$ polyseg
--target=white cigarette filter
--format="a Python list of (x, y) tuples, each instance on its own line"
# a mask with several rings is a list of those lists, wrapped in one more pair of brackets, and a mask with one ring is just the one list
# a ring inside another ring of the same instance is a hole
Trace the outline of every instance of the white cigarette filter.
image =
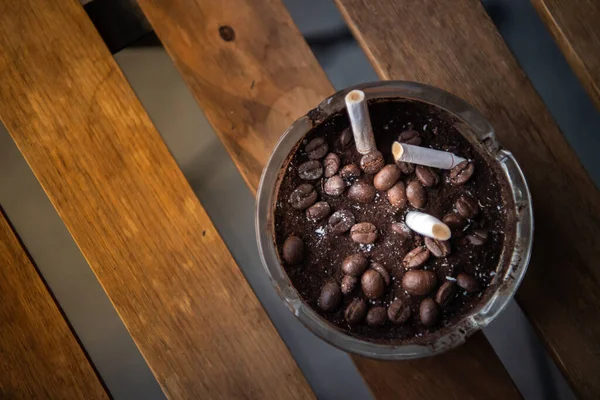
[(409, 211), (405, 217), (405, 222), (408, 227), (414, 231), (422, 235), (439, 240), (445, 241), (451, 238), (451, 232), (449, 227), (441, 221), (435, 217), (425, 213), (413, 211)]
[(451, 169), (466, 159), (449, 152), (431, 149), (423, 147), (406, 144), (404, 143), (394, 142), (392, 146), (392, 152), (396, 161), (411, 163), (442, 169)]
[(350, 121), (357, 150), (359, 153), (364, 155), (368, 153), (376, 150), (376, 145), (364, 92), (359, 90), (354, 90), (346, 94), (345, 101)]

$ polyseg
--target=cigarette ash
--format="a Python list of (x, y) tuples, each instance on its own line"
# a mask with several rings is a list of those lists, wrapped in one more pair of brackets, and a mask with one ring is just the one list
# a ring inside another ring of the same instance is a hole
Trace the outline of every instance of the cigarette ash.
[(326, 230), (324, 226), (319, 226), (315, 231), (315, 232), (319, 238), (321, 238), (326, 234)]
[(372, 250), (375, 246), (375, 244), (360, 244), (359, 247), (361, 251), (366, 252), (371, 252)]

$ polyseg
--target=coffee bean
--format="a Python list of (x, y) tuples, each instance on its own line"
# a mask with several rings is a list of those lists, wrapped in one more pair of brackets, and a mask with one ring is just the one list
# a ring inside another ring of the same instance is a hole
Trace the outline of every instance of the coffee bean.
[(345, 166), (340, 170), (340, 176), (344, 179), (350, 181), (351, 181), (361, 176), (361, 171), (359, 167), (357, 165), (353, 164), (349, 164)]
[(456, 283), (451, 281), (445, 281), (440, 287), (437, 292), (435, 297), (435, 301), (442, 307), (446, 306), (452, 301), (456, 294), (458, 289)]
[(329, 149), (328, 145), (325, 139), (321, 137), (312, 139), (306, 146), (305, 150), (310, 160), (316, 160), (324, 157), (327, 153)]
[(457, 280), (456, 282), (458, 286), (464, 290), (469, 293), (473, 293), (479, 291), (479, 284), (475, 277), (469, 274), (465, 273), (459, 273), (456, 278)]
[(355, 218), (353, 214), (348, 210), (343, 209), (335, 212), (331, 216), (328, 221), (328, 229), (334, 234), (338, 235), (348, 231), (355, 223)]
[(409, 270), (404, 275), (402, 279), (402, 288), (411, 295), (423, 296), (429, 294), (437, 285), (437, 278), (434, 272), (423, 270)]
[(433, 168), (425, 166), (419, 165), (416, 168), (416, 175), (418, 179), (424, 187), (431, 187), (437, 185), (439, 181), (439, 177)]
[(290, 235), (285, 241), (283, 245), (283, 258), (287, 263), (291, 265), (295, 265), (301, 263), (304, 258), (304, 245), (303, 241), (299, 237), (294, 235)]
[(408, 302), (402, 299), (398, 298), (392, 302), (388, 308), (387, 313), (389, 319), (392, 323), (397, 324), (402, 324), (406, 322), (409, 318), (411, 314), (411, 310)]
[(391, 282), (391, 278), (388, 272), (383, 265), (377, 262), (372, 262), (370, 266), (371, 269), (376, 271), (381, 275), (384, 280), (386, 286), (388, 286)]
[(369, 269), (362, 275), (361, 280), (361, 284), (362, 290), (366, 297), (370, 299), (375, 299), (379, 297), (384, 294), (385, 288), (385, 283), (383, 277), (376, 271), (372, 269)]
[(408, 269), (413, 269), (418, 268), (425, 264), (425, 262), (429, 259), (430, 255), (430, 251), (425, 247), (420, 246), (414, 249), (407, 253), (403, 260), (403, 265)]
[(442, 220), (451, 230), (458, 231), (462, 230), (468, 223), (468, 221), (458, 213), (449, 213), (444, 216)]
[(418, 208), (423, 208), (427, 201), (427, 194), (425, 190), (421, 184), (417, 181), (411, 181), (406, 188), (406, 194), (408, 201), (413, 207)]
[(352, 144), (353, 142), (353, 134), (351, 130), (351, 128), (347, 128), (341, 132), (339, 139), (339, 142), (341, 146), (342, 149), (346, 148)]
[(375, 197), (376, 191), (374, 187), (368, 184), (361, 182), (356, 182), (348, 189), (348, 197), (355, 201), (362, 203), (369, 203), (373, 201)]
[(384, 325), (387, 319), (387, 311), (385, 307), (381, 306), (377, 306), (371, 308), (368, 312), (366, 318), (366, 323), (370, 326), (378, 327)]
[(325, 181), (323, 188), (324, 192), (329, 195), (336, 197), (342, 195), (346, 189), (346, 185), (343, 179), (338, 175), (334, 175)]
[(334, 153), (329, 153), (325, 158), (323, 162), (324, 164), (324, 176), (327, 178), (331, 177), (337, 173), (341, 165), (341, 161), (338, 155)]
[(406, 240), (412, 238), (413, 234), (411, 229), (403, 222), (398, 222), (400, 223), (392, 223), (390, 227), (391, 227), (391, 230), (402, 238), (402, 240)]
[(307, 219), (313, 222), (317, 222), (322, 220), (327, 217), (331, 213), (331, 209), (328, 203), (324, 201), (316, 203), (307, 209), (306, 212)]
[(365, 155), (361, 158), (360, 163), (361, 167), (365, 173), (370, 174), (375, 174), (381, 170), (385, 165), (385, 161), (383, 156), (381, 152), (375, 150)]
[(468, 219), (473, 219), (477, 215), (479, 211), (479, 207), (477, 201), (470, 197), (466, 195), (461, 195), (455, 204), (456, 209), (461, 216)]
[(344, 313), (345, 320), (351, 325), (359, 324), (365, 317), (367, 313), (367, 303), (362, 299), (356, 298), (348, 305)]
[(345, 275), (342, 279), (341, 286), (341, 290), (344, 295), (347, 295), (354, 291), (355, 288), (358, 281), (359, 280), (355, 277), (350, 275)]
[(456, 166), (450, 170), (449, 177), (450, 182), (455, 185), (461, 185), (467, 182), (472, 176), (474, 172), (474, 163), (467, 161), (463, 161)]
[(417, 146), (419, 146), (422, 142), (421, 135), (420, 137), (419, 133), (412, 129), (410, 129), (403, 132), (399, 135), (398, 140), (399, 142)]
[(386, 193), (388, 200), (392, 206), (398, 209), (402, 209), (406, 207), (408, 200), (406, 193), (405, 184), (400, 181), (390, 188)]
[(373, 184), (377, 190), (385, 191), (391, 188), (399, 180), (402, 173), (398, 167), (394, 164), (390, 164), (383, 167), (374, 177)]
[(415, 165), (411, 163), (396, 161), (396, 164), (404, 175), (408, 175), (412, 174), (415, 170)]
[(312, 185), (308, 184), (302, 184), (295, 189), (291, 194), (289, 200), (290, 203), (293, 208), (299, 210), (303, 210), (309, 207), (314, 204), (317, 198), (317, 193)]
[(466, 238), (467, 242), (473, 245), (477, 246), (482, 245), (487, 242), (489, 233), (487, 229), (474, 229), (471, 234), (469, 234)]
[(298, 173), (301, 179), (306, 180), (312, 180), (317, 179), (321, 177), (323, 173), (323, 167), (320, 162), (315, 160), (305, 162), (298, 167)]
[(427, 248), (434, 256), (439, 258), (443, 257), (447, 257), (451, 251), (451, 247), (449, 241), (442, 241), (427, 237), (425, 239), (425, 244)]
[(321, 309), (327, 312), (332, 312), (338, 309), (340, 305), (342, 298), (342, 294), (341, 290), (340, 285), (336, 282), (331, 281), (324, 285), (321, 290), (320, 296), (318, 300), (318, 304)]
[(426, 327), (432, 327), (436, 325), (439, 321), (441, 312), (439, 307), (437, 303), (431, 298), (426, 298), (421, 302), (420, 307), (420, 320), (422, 324)]
[(377, 240), (378, 234), (377, 228), (374, 224), (367, 222), (361, 222), (363, 223), (358, 223), (352, 226), (350, 232), (350, 236), (353, 241), (360, 244), (372, 244)]
[(360, 253), (356, 253), (348, 256), (343, 260), (342, 265), (342, 272), (347, 275), (358, 277), (367, 269), (368, 261), (364, 255)]

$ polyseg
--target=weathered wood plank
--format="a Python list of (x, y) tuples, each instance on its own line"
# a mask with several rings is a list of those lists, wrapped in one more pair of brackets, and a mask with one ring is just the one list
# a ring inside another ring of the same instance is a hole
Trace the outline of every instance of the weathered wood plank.
[[(288, 125), (333, 92), (333, 88), (280, 1), (254, 0), (229, 0), (218, 2), (175, 0), (141, 0), (140, 5), (230, 154), (251, 189), (256, 191), (261, 171), (275, 143)], [(386, 363), (353, 357), (376, 398), (442, 398), (449, 392), (460, 398), (507, 398), (519, 396), (497, 357), (480, 333), (471, 343), (447, 356), (436, 357), (434, 362)], [(454, 376), (456, 379), (442, 379), (445, 385), (437, 385), (441, 375), (445, 377), (457, 365), (473, 365), (484, 359), (490, 368), (477, 368), (469, 375)], [(475, 386), (468, 383), (475, 379), (482, 384)]]
[(21, 399), (43, 398), (62, 399), (108, 399), (107, 393), (43, 281), (2, 213), (0, 212), (0, 384), (0, 398)]
[(551, 32), (566, 58), (595, 104), (600, 110), (600, 2), (596, 0), (579, 0), (575, 1), (565, 0), (532, 0), (533, 4)]
[(170, 398), (260, 399), (311, 398), (312, 394), (300, 371), (263, 310), (150, 120), (87, 16), (77, 2), (51, 2), (40, 0), (10, 0), (2, 3), (0, 15), (0, 116), (107, 293), (165, 392)]
[(425, 359), (400, 362), (381, 362), (364, 358), (360, 359), (355, 358), (356, 364), (363, 376), (379, 399), (395, 399), (410, 400), (455, 398), (463, 400), (493, 399), (497, 400), (519, 398), (521, 397), (513, 386), (507, 383), (511, 380), (502, 364), (495, 360), (496, 356), (492, 347), (482, 333), (477, 333), (468, 339), (464, 345), (447, 353), (438, 356)]
[(478, 0), (459, 0), (451, 2), (435, 0), (383, 0), (376, 2), (365, 0), (335, 0), (381, 78), (419, 81), (443, 88), (465, 99), (482, 111), (495, 128), (500, 140), (518, 159), (528, 180), (534, 201), (536, 228), (534, 251), (529, 271), (517, 296), (520, 304), (577, 392), (583, 397), (595, 398), (600, 391), (600, 383), (596, 371), (600, 369), (600, 287), (600, 269), (597, 261), (600, 257), (600, 194), (552, 119), (538, 95), (508, 49)]
[[(228, 0), (220, 3), (195, 0), (140, 0), (139, 4), (216, 131), (251, 190), (256, 191), (262, 170), (274, 144), (291, 122), (318, 104), (324, 96), (332, 94), (333, 88), (282, 4), (278, 1)], [(233, 35), (233, 40), (228, 41), (228, 35)]]

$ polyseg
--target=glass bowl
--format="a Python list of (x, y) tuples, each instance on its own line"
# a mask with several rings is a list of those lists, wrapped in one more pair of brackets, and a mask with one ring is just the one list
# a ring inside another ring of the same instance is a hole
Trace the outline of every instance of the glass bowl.
[[(532, 247), (533, 221), (530, 193), (525, 179), (519, 166), (511, 153), (503, 149), (496, 139), (493, 128), (480, 112), (461, 99), (440, 89), (419, 83), (400, 81), (383, 81), (354, 86), (338, 92), (326, 99), (316, 108), (294, 122), (286, 131), (277, 143), (263, 172), (258, 190), (255, 227), (261, 261), (277, 292), (287, 306), (302, 323), (315, 334), (327, 342), (345, 351), (373, 358), (391, 360), (413, 359), (438, 354), (459, 346), (473, 333), (489, 324), (506, 306), (515, 293), (525, 274), (529, 261)], [(280, 262), (275, 244), (274, 229), (274, 210), (282, 166), (287, 163), (290, 153), (315, 124), (344, 109), (346, 93), (356, 88), (364, 91), (367, 99), (400, 98), (425, 102), (444, 110), (459, 120), (457, 128), (471, 143), (499, 163), (511, 187), (515, 206), (516, 226), (515, 232), (516, 236), (514, 247), (503, 250), (494, 279), (491, 283), (492, 291), (482, 297), (480, 305), (456, 323), (433, 334), (428, 344), (386, 344), (367, 341), (347, 334), (322, 318), (304, 302), (292, 284)], [(510, 263), (503, 262), (508, 257)]]

